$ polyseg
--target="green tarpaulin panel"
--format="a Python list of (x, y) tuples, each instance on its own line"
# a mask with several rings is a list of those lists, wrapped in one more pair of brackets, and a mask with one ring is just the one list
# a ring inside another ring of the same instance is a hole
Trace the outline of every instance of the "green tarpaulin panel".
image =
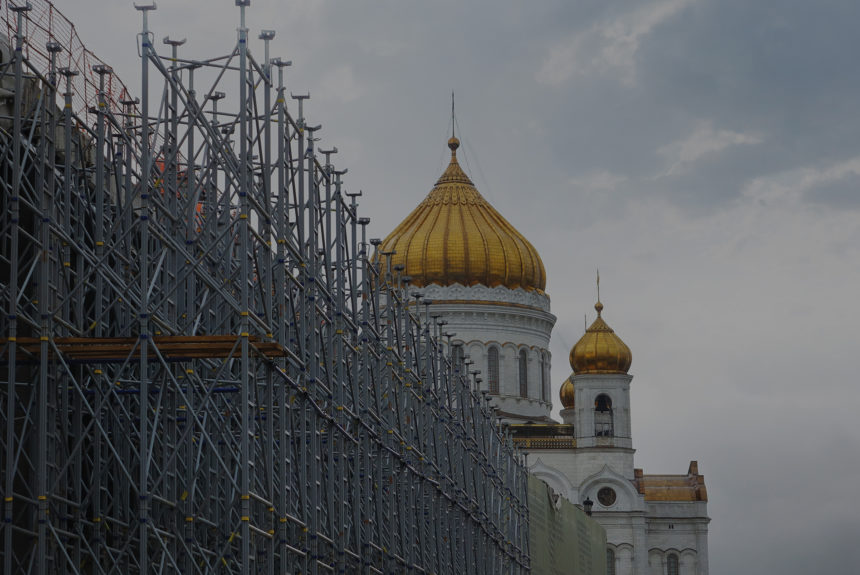
[(548, 485), (536, 477), (529, 475), (529, 534), (531, 565), (531, 574), (536, 575), (606, 575), (606, 535), (604, 529), (581, 510), (563, 497), (553, 493)]

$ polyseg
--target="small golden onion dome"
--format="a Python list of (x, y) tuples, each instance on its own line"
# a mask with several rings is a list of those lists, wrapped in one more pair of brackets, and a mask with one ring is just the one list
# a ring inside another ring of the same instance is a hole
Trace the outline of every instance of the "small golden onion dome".
[(411, 284), (417, 286), (436, 284), (445, 286), (457, 283), (466, 286), (481, 284), (489, 287), (504, 286), (512, 289), (519, 288), (543, 292), (546, 282), (545, 269), (537, 250), (483, 198), (458, 163), (456, 152), (460, 141), (453, 136), (448, 142), (451, 153), (450, 163), (426, 198), (382, 242), (377, 253), (396, 252), (390, 256), (391, 269), (403, 265), (402, 274), (411, 278)]
[(575, 407), (575, 390), (574, 385), (570, 378), (567, 378), (563, 383), (560, 390), (560, 399), (564, 409), (571, 409)]
[(632, 360), (632, 354), (630, 348), (614, 332), (600, 316), (604, 305), (599, 301), (594, 305), (598, 315), (596, 319), (581, 338), (572, 348), (569, 356), (570, 364), (575, 374), (589, 374), (628, 373)]

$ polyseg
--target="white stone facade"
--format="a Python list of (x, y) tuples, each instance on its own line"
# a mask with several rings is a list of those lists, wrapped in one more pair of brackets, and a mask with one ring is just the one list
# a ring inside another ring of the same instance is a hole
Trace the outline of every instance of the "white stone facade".
[[(707, 501), (649, 501), (641, 471), (635, 469), (631, 422), (630, 385), (633, 378), (628, 373), (571, 375), (576, 406), (560, 411), (564, 424), (573, 425), (576, 447), (571, 449), (529, 448), (530, 470), (573, 503), (580, 504), (588, 497), (594, 502), (594, 518), (607, 530), (607, 552), (615, 575), (708, 575), (707, 546)], [(549, 297), (535, 290), (455, 286), (432, 285), (421, 288), (423, 299), (431, 301), (430, 311), (446, 321), (444, 332), (453, 333), (451, 343), (463, 346), (464, 353), (471, 361), (470, 370), (480, 370), (481, 389), (490, 390), (493, 378), (498, 382), (498, 393), (491, 394), (503, 420), (512, 423), (549, 423), (552, 406), (549, 379), (551, 357), (548, 351), (551, 331), (556, 319), (550, 312)], [(605, 487), (612, 490), (614, 500), (609, 504), (597, 496)], [(490, 366), (491, 354), (498, 357), (498, 371)], [(677, 481), (685, 476), (665, 476)]]
[[(572, 502), (579, 505), (587, 498), (593, 501), (593, 517), (606, 529), (609, 558), (614, 569), (607, 572), (616, 575), (708, 575), (707, 541), (708, 523), (706, 500), (650, 500), (646, 481), (684, 484), (685, 476), (646, 476), (634, 468), (634, 453), (630, 420), (629, 387), (633, 377), (625, 374), (589, 374), (572, 376), (575, 393), (575, 407), (560, 412), (565, 424), (573, 425), (577, 447), (570, 449), (529, 449), (530, 471)], [(598, 398), (602, 395), (611, 398), (610, 413), (598, 412)], [(606, 487), (612, 490), (612, 500), (598, 496)], [(695, 493), (683, 487), (675, 488), (684, 494)], [(696, 478), (688, 474), (692, 485)], [(607, 414), (611, 427), (606, 427)]]
[[(481, 388), (490, 391), (503, 420), (520, 420), (549, 421), (552, 405), (550, 378), (551, 356), (549, 349), (550, 334), (556, 319), (550, 312), (549, 298), (540, 292), (502, 287), (489, 288), (481, 285), (466, 287), (456, 284), (451, 286), (432, 285), (421, 288), (424, 299), (432, 302), (431, 313), (440, 315), (447, 323), (445, 331), (453, 334), (452, 344), (462, 345), (466, 355), (473, 362), (472, 369), (480, 370)], [(495, 371), (490, 364), (490, 353), (498, 354), (498, 393), (492, 393), (491, 384)]]
[[(594, 501), (593, 516), (607, 531), (607, 555), (613, 575), (708, 575), (707, 544), (708, 519), (706, 500), (659, 501), (649, 499), (641, 471), (634, 468), (630, 396), (631, 376), (623, 373), (571, 375), (576, 406), (560, 411), (564, 424), (573, 426), (576, 448), (529, 448), (530, 471), (576, 505), (588, 498)], [(556, 318), (550, 312), (550, 298), (541, 292), (497, 287), (454, 285), (450, 286), (431, 285), (418, 288), (424, 301), (432, 302), (428, 311), (445, 321), (444, 332), (453, 334), (450, 343), (460, 346), (470, 361), (469, 370), (480, 370), (480, 389), (489, 390), (503, 420), (509, 423), (554, 423), (550, 417), (552, 408), (549, 341)], [(612, 490), (612, 502), (597, 495), (607, 488)], [(666, 476), (677, 482), (685, 476)], [(490, 364), (497, 358), (497, 368)]]

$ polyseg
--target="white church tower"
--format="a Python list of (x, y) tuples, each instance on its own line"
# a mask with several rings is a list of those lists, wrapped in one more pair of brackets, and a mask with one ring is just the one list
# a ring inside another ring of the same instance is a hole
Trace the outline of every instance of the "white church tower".
[(632, 355), (629, 348), (604, 321), (601, 315), (603, 305), (599, 300), (595, 306), (597, 318), (570, 352), (570, 362), (575, 374), (564, 382), (561, 393), (566, 395), (573, 391), (574, 406), (560, 412), (564, 422), (575, 425), (577, 443), (579, 447), (601, 448), (605, 447), (618, 448), (630, 451), (629, 468), (632, 473), (632, 439), (630, 409), (630, 383), (633, 377), (627, 373), (632, 361)]
[(631, 422), (630, 386), (633, 378), (628, 372), (632, 362), (632, 351), (602, 318), (603, 306), (598, 297), (596, 319), (571, 350), (569, 359), (573, 373), (562, 385), (560, 392), (562, 425), (542, 428), (526, 425), (511, 425), (516, 441), (530, 452), (531, 471), (572, 502), (591, 508), (594, 517), (607, 531), (607, 575), (708, 575), (707, 536), (709, 519), (707, 515), (707, 492), (696, 461), (691, 461), (686, 475), (647, 475), (635, 466)]

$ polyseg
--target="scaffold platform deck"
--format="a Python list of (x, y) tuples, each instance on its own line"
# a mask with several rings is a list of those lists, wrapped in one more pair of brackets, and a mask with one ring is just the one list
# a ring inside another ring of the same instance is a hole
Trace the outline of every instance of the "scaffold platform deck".
[[(111, 363), (140, 358), (140, 339), (132, 337), (103, 338), (71, 337), (49, 338), (48, 354), (58, 353), (72, 363)], [(169, 362), (196, 359), (228, 359), (241, 357), (240, 343), (242, 339), (242, 335), (203, 335), (201, 336), (153, 336), (152, 342), (164, 359)], [(268, 359), (287, 357), (289, 353), (285, 347), (275, 341), (265, 341), (258, 336), (249, 336), (248, 339), (252, 353)], [(42, 348), (40, 339), (31, 337), (16, 338), (19, 360), (38, 359)], [(0, 338), (0, 351), (10, 343), (8, 339)], [(158, 361), (157, 356), (149, 357), (149, 361)], [(6, 361), (6, 355), (0, 359), (0, 363)]]

